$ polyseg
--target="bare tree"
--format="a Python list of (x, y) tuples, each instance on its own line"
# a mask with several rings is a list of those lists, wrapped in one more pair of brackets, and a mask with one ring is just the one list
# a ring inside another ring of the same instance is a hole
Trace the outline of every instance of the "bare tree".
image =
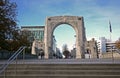
[(65, 59), (69, 58), (70, 54), (69, 50), (68, 49), (67, 44), (64, 44), (62, 48), (63, 54), (65, 57)]
[(68, 48), (67, 44), (63, 44), (62, 49), (63, 52), (67, 50), (68, 50)]

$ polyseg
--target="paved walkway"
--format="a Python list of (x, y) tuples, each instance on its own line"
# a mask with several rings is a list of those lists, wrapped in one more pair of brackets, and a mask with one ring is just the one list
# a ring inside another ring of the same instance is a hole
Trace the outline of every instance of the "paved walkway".
[[(19, 64), (120, 64), (120, 59), (113, 59), (115, 60), (111, 59), (28, 59), (26, 60), (18, 60), (17, 63)], [(0, 60), (0, 64), (4, 64), (6, 61), (7, 60), (2, 60), (1, 62)], [(16, 63), (15, 61), (12, 63)]]

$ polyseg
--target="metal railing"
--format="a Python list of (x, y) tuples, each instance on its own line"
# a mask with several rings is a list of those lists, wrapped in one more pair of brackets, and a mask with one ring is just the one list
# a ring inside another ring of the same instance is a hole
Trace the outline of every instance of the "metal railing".
[[(24, 54), (25, 56), (23, 49), (24, 51), (26, 47), (25, 46), (21, 46), (9, 59), (5, 62), (6, 63), (2, 65), (0, 69), (0, 73), (1, 75), (4, 71), (4, 76), (7, 76), (5, 75), (5, 71), (10, 64), (16, 59), (17, 59), (18, 55), (23, 52), (23, 61), (24, 59)], [(17, 60), (16, 63), (17, 65)], [(16, 70), (15, 69), (15, 71), (16, 71)], [(5, 78), (6, 77), (4, 77), (4, 78)]]

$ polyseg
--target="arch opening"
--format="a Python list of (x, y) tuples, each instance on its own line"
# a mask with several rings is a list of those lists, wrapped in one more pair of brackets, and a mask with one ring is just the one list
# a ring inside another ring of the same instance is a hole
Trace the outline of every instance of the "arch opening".
[(55, 54), (58, 56), (55, 58), (61, 57), (62, 54), (63, 57), (62, 58), (66, 57), (65, 56), (64, 52), (65, 50), (69, 51), (69, 55), (67, 56), (70, 56), (66, 58), (75, 58), (76, 56), (76, 50), (75, 52), (76, 46), (76, 34), (75, 30), (71, 25), (67, 24), (61, 24), (57, 26), (54, 28), (54, 29), (52, 34), (55, 40), (53, 40), (53, 45), (52, 43), (53, 47), (54, 51), (55, 49)]

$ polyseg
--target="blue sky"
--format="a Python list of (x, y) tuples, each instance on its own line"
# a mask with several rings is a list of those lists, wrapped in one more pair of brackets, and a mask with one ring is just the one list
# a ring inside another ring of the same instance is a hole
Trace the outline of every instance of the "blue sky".
[(84, 21), (86, 30), (86, 36), (88, 40), (94, 37), (94, 38), (98, 39), (99, 37), (106, 36), (104, 37), (109, 38), (110, 34), (109, 33), (109, 20), (111, 21), (112, 29), (112, 40), (117, 40), (120, 36), (120, 0), (10, 0), (16, 2), (18, 6), (17, 8), (18, 14), (17, 19), (19, 20), (18, 25), (20, 26), (31, 25), (45, 25), (45, 20), (47, 16), (54, 16), (65, 15), (82, 16), (84, 17)]
[(61, 50), (62, 50), (62, 46), (65, 44), (67, 44), (69, 50), (73, 49), (75, 46), (76, 37), (74, 36), (76, 35), (75, 31), (71, 26), (64, 24), (63, 24), (59, 26), (55, 29), (53, 34), (54, 34), (57, 41), (57, 47)]

